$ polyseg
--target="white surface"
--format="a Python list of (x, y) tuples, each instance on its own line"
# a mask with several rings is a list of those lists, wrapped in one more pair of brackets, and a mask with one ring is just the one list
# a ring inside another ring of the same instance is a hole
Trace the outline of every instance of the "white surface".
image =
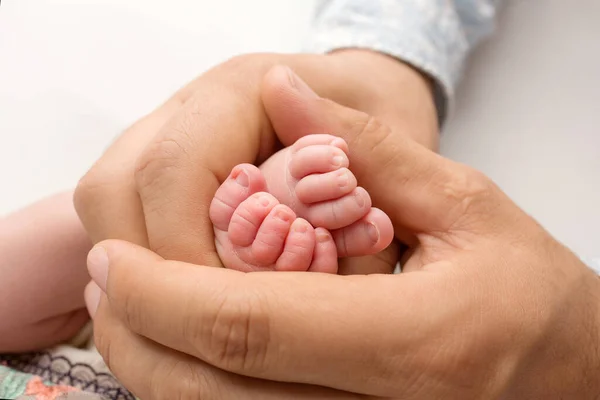
[[(302, 0), (146, 0), (2, 0), (0, 11), (0, 140), (0, 215), (52, 192), (72, 187), (112, 138), (195, 76), (231, 55), (254, 51), (294, 51), (300, 49), (314, 1)], [(502, 21), (502, 32), (476, 55), (460, 94), (457, 112), (443, 140), (443, 153), (483, 170), (560, 239), (582, 254), (600, 255), (600, 183), (600, 23), (600, 3), (596, 0), (535, 0), (513, 0)]]
[(234, 55), (259, 51), (299, 51), (306, 35), (313, 5), (313, 0), (70, 0), (2, 0), (0, 7), (0, 180), (2, 184), (0, 200), (0, 215), (53, 192), (72, 187), (114, 137), (129, 125), (167, 99), (179, 88), (204, 71)]
[(600, 0), (566, 0), (512, 0), (503, 12), (498, 35), (475, 54), (460, 91), (456, 114), (443, 138), (442, 152), (449, 157), (477, 167), (491, 177), (522, 207), (531, 214), (559, 239), (581, 255), (600, 258), (600, 23)]

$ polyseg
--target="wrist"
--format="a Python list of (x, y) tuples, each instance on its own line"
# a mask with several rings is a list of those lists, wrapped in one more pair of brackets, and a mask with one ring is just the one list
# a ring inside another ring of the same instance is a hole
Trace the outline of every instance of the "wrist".
[(344, 71), (342, 76), (354, 83), (340, 82), (345, 91), (343, 95), (349, 102), (347, 106), (364, 111), (379, 118), (385, 123), (395, 128), (402, 129), (416, 141), (433, 150), (437, 150), (439, 138), (439, 125), (434, 97), (434, 83), (429, 77), (410, 65), (390, 56), (369, 50), (357, 49), (343, 49), (331, 53), (327, 56), (335, 61), (334, 63), (338, 71)]

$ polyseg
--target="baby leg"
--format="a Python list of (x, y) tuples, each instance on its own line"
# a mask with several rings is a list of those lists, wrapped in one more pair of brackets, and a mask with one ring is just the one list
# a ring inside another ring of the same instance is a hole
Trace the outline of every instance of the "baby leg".
[(67, 340), (74, 336), (88, 320), (83, 297), (83, 290), (89, 279), (85, 266), (87, 253), (91, 244), (73, 208), (71, 193), (63, 193), (46, 199), (0, 219), (0, 352), (20, 352), (34, 350), (54, 345)]

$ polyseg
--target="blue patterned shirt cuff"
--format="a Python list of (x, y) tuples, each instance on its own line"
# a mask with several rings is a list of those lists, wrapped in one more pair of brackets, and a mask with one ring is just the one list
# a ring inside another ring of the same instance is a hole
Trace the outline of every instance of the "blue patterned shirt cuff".
[(321, 0), (319, 4), (313, 24), (313, 30), (308, 43), (308, 50), (312, 52), (325, 53), (344, 48), (364, 48), (384, 53), (402, 60), (414, 66), (433, 78), (436, 84), (435, 95), (440, 123), (444, 122), (466, 59), (473, 46), (493, 30), (498, 0)]

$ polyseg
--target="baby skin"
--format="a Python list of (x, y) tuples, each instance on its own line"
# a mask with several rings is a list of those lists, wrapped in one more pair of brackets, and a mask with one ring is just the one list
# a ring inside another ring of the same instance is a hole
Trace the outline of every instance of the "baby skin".
[[(293, 145), (276, 153), (258, 168), (249, 164), (242, 164), (235, 167), (217, 191), (210, 207), (210, 218), (213, 223), (217, 250), (223, 264), (228, 268), (246, 272), (259, 271), (305, 271), (331, 273), (338, 273), (338, 258), (374, 255), (384, 250), (392, 241), (394, 234), (391, 220), (383, 211), (372, 207), (371, 198), (365, 189), (357, 185), (357, 179), (349, 169), (348, 146), (343, 139), (328, 134), (304, 136)], [(374, 258), (372, 262), (381, 262), (381, 258)]]

